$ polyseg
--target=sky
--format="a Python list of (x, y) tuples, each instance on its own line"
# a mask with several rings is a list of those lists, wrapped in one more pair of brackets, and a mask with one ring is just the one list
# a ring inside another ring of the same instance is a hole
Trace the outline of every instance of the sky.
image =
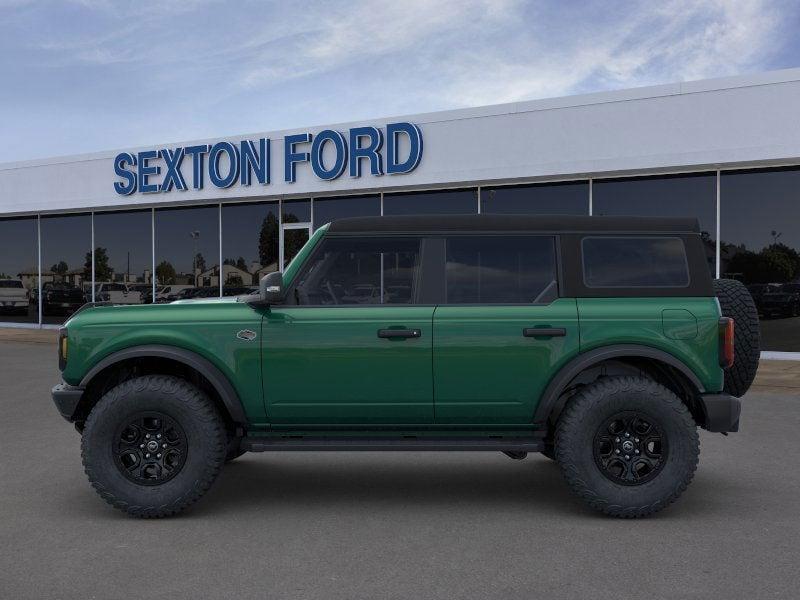
[(321, 2), (183, 0), (179, 2), (104, 0), (44, 1), (0, 0), (0, 162), (91, 152), (352, 121), (367, 121), (384, 117), (748, 73), (800, 66), (800, 2), (789, 0), (530, 1), (506, 0), (356, 0)]

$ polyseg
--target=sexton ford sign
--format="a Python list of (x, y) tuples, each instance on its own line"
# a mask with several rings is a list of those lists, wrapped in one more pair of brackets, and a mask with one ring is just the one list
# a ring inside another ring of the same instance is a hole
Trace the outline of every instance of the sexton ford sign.
[[(146, 150), (135, 153), (124, 152), (115, 156), (114, 169), (117, 179), (113, 185), (117, 194), (126, 195), (137, 193), (165, 193), (174, 190), (203, 189), (206, 179), (215, 187), (227, 188), (237, 184), (248, 187), (254, 180), (266, 186), (271, 181), (270, 138), (262, 138), (257, 140), (243, 140), (237, 144), (226, 141), (216, 143)], [(314, 175), (321, 180), (335, 180), (347, 171), (350, 177), (357, 178), (368, 171), (371, 176), (408, 173), (414, 170), (421, 160), (423, 149), (422, 133), (417, 125), (406, 122), (388, 123), (384, 130), (371, 126), (351, 128), (346, 134), (327, 129), (315, 134), (307, 133), (288, 135), (283, 138), (283, 178), (286, 183), (296, 182), (296, 166), (301, 163), (310, 163)]]

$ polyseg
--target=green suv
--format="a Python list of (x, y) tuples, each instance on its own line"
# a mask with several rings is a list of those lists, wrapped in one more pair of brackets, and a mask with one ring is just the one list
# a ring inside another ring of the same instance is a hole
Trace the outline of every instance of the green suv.
[(557, 461), (570, 487), (592, 507), (613, 516), (636, 517), (654, 513), (675, 500), (691, 481), (699, 458), (698, 428), (725, 433), (739, 430), (740, 400), (754, 378), (759, 356), (758, 316), (750, 295), (738, 281), (711, 279), (708, 264), (709, 248), (694, 219), (611, 217), (465, 215), (351, 218), (320, 227), (287, 268), (262, 278), (258, 294), (147, 305), (86, 304), (60, 331), (59, 359), (64, 381), (51, 392), (58, 410), (82, 435), (82, 458), (90, 483), (108, 503), (138, 517), (162, 517), (180, 512), (207, 492), (224, 463), (248, 451), (409, 450), (497, 451), (517, 460), (535, 451)]

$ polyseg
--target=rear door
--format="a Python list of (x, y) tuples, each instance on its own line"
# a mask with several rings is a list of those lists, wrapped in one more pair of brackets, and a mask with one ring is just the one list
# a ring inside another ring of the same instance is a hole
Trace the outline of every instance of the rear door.
[(579, 337), (576, 300), (558, 297), (556, 237), (544, 235), (463, 235), (444, 238), (444, 259), (445, 302), (437, 307), (434, 316), (434, 394), (436, 422), (451, 424), (530, 424), (541, 393), (556, 370), (579, 351)]
[(433, 421), (432, 346), (432, 327), (433, 305), (420, 305), (421, 239), (411, 236), (353, 238), (328, 236), (320, 244), (290, 287), (288, 305), (271, 307), (265, 314), (263, 324), (263, 382), (269, 420), (276, 424), (386, 424), (429, 423)]

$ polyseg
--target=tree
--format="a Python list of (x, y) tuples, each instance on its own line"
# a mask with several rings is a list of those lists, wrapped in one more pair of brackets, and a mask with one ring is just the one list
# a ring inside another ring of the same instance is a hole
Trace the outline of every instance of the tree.
[(68, 266), (66, 262), (62, 260), (52, 266), (50, 270), (54, 273), (59, 275), (63, 275), (69, 270)]
[(248, 271), (248, 267), (244, 258), (245, 257), (239, 256), (235, 264), (235, 266), (239, 269), (244, 271)]
[(195, 269), (201, 273), (206, 271), (206, 263), (204, 258), (202, 254), (198, 252), (194, 259), (194, 265)]
[(226, 281), (226, 285), (232, 286), (236, 286), (240, 287), (244, 285), (243, 281), (240, 275), (236, 274), (229, 274)]
[(234, 259), (230, 258), (226, 258), (224, 259), (223, 260), (223, 265), (235, 266), (236, 262)]
[(158, 265), (156, 267), (156, 274), (157, 282), (161, 285), (173, 284), (175, 282), (176, 272), (175, 268), (167, 261), (163, 261)]
[[(114, 270), (110, 267), (107, 249), (102, 247), (95, 248), (95, 281), (105, 282), (104, 281), (113, 281)], [(83, 279), (86, 281), (91, 281), (92, 258), (91, 252), (87, 252), (85, 258)]]
[(277, 218), (271, 211), (262, 222), (259, 238), (259, 261), (263, 267), (277, 262), (278, 258), (279, 231)]

